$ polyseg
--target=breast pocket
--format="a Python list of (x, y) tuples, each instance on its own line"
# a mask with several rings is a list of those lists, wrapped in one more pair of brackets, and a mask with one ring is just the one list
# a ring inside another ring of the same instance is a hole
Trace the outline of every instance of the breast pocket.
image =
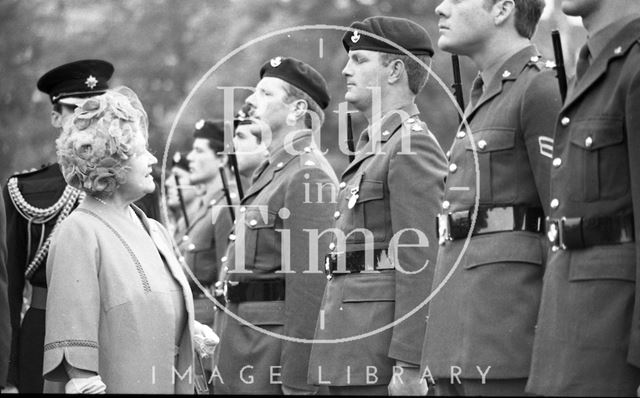
[(629, 191), (629, 164), (622, 118), (618, 117), (600, 117), (598, 118), (576, 121), (571, 132), (571, 144), (569, 156), (569, 161), (572, 166), (571, 172), (570, 189), (571, 199), (578, 202), (590, 202), (605, 199), (613, 199), (625, 194)]
[[(275, 224), (276, 214), (269, 212), (265, 214), (258, 209), (251, 209), (247, 208), (246, 215), (244, 220), (245, 228), (245, 261), (247, 265), (256, 265), (258, 256), (262, 256), (266, 253), (276, 251), (276, 234), (274, 230)], [(273, 266), (272, 261), (268, 262)]]
[[(515, 129), (503, 128), (491, 128), (477, 131), (473, 133), (473, 138), (478, 157), (478, 161), (480, 180), (480, 201), (486, 203), (510, 203), (516, 199), (517, 191), (517, 182), (513, 178), (512, 168), (518, 166), (517, 155), (514, 150), (515, 144)], [(471, 140), (466, 141), (466, 150), (473, 151)]]
[(359, 188), (357, 204), (354, 210), (358, 213), (360, 219), (360, 223), (364, 228), (372, 233), (375, 241), (385, 241), (386, 227), (390, 224), (386, 221), (388, 217), (385, 202), (384, 187), (382, 181), (372, 180), (365, 177), (361, 180)]

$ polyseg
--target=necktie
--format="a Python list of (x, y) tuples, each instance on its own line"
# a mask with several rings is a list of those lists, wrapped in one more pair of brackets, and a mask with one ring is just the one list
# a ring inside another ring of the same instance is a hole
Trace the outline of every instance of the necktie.
[(475, 106), (482, 95), (483, 93), (483, 87), (484, 83), (482, 78), (480, 74), (478, 74), (478, 75), (475, 79), (472, 85), (471, 97), (471, 101), (470, 105), (471, 107)]
[(589, 59), (590, 57), (590, 53), (587, 43), (580, 50), (576, 66), (576, 80), (580, 80), (580, 79), (584, 74), (590, 65)]

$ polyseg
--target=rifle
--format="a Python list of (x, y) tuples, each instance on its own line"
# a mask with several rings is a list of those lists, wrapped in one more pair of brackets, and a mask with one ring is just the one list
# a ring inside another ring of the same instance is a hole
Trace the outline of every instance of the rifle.
[[(174, 173), (174, 178), (178, 195), (179, 202), (181, 211), (183, 215), (185, 221), (185, 225), (187, 229), (191, 226), (190, 225), (182, 192), (180, 182), (178, 175)], [(176, 166), (181, 167), (180, 163), (182, 163), (182, 157), (180, 152), (176, 152), (173, 157), (172, 163), (172, 167)]]
[[(458, 105), (463, 112), (465, 108), (463, 95), (462, 90), (463, 88), (461, 80), (461, 74), (460, 70), (459, 57), (455, 54), (451, 54), (453, 73), (454, 82), (452, 86), (454, 93), (455, 98)], [(463, 120), (463, 116), (459, 114), (459, 120), (461, 124)]]
[(347, 145), (349, 152), (348, 159), (349, 157), (349, 163), (353, 162), (355, 158), (355, 146), (353, 137), (353, 133), (352, 122), (351, 113), (347, 113)]
[(231, 151), (228, 155), (229, 162), (231, 167), (233, 171), (236, 182), (239, 199), (240, 201), (244, 197), (240, 173), (238, 168), (237, 159), (234, 146), (231, 143)]
[(226, 176), (225, 170), (224, 167), (226, 167), (222, 165), (220, 166), (219, 167), (219, 171), (221, 178), (223, 186), (223, 190), (229, 209), (232, 222), (235, 222), (235, 212), (234, 212), (232, 200), (230, 194), (228, 182)]
[(564, 60), (561, 41), (561, 37), (559, 32), (557, 29), (552, 31), (552, 40), (553, 44), (556, 67), (557, 77), (562, 101), (564, 103), (566, 97), (567, 91), (567, 80), (565, 68), (564, 64)]

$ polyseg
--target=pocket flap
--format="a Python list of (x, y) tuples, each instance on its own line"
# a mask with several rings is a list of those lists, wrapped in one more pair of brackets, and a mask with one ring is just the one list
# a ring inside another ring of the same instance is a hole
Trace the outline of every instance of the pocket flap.
[(240, 303), (238, 309), (238, 316), (254, 325), (284, 325), (285, 316), (284, 315), (284, 301), (261, 301), (259, 302), (248, 302)]
[(265, 219), (264, 213), (257, 209), (258, 208), (249, 210), (247, 207), (245, 218), (245, 225), (250, 229), (273, 228), (275, 224), (275, 220), (276, 216), (275, 213), (268, 212)]
[(618, 117), (598, 117), (600, 118), (588, 119), (574, 122), (575, 126), (571, 133), (571, 143), (583, 149), (591, 151), (605, 147), (621, 143), (624, 137), (623, 124), (622, 118)]
[(542, 265), (543, 259), (543, 249), (540, 240), (541, 238), (531, 233), (523, 232), (507, 232), (498, 237), (493, 234), (482, 235), (474, 237), (465, 254), (466, 259), (464, 269), (471, 269), (479, 266), (498, 263), (524, 263), (536, 265)]
[(360, 184), (359, 192), (358, 193), (359, 197), (357, 203), (365, 202), (372, 200), (379, 200), (384, 198), (384, 194), (383, 185), (382, 181), (368, 180), (363, 180)]
[[(473, 139), (475, 143), (476, 150), (479, 152), (490, 152), (504, 150), (513, 148), (515, 145), (515, 130), (508, 128), (493, 128), (489, 129), (485, 129), (477, 131), (473, 133)], [(472, 150), (471, 141), (471, 137), (465, 141), (465, 148), (468, 150)]]
[(577, 251), (572, 251), (570, 262), (569, 281), (604, 280), (609, 279), (635, 282), (636, 278), (636, 263), (635, 246), (633, 242), (629, 244), (603, 246)]
[(392, 272), (385, 271), (375, 274), (362, 273), (355, 275), (348, 276), (349, 280), (344, 284), (343, 299), (343, 303), (354, 302), (368, 302), (391, 301), (395, 301), (395, 274)]

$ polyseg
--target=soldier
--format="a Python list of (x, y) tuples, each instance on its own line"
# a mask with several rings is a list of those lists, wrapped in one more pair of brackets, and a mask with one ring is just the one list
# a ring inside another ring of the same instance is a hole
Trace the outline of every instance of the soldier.
[[(440, 36), (437, 44), (442, 50), (470, 57), (480, 71), (474, 82), (470, 103), (465, 112), (466, 120), (458, 129), (449, 156), (449, 169), (438, 227), (441, 243), (433, 284), (434, 289), (451, 277), (431, 301), (422, 356), (423, 373), (429, 380), (437, 379), (436, 395), (523, 395), (531, 361), (531, 352), (544, 268), (543, 208), (548, 196), (548, 170), (551, 166), (550, 147), (553, 120), (560, 105), (559, 93), (553, 71), (547, 68), (530, 41), (544, 7), (544, 0), (443, 0), (436, 9), (439, 19)], [(468, 241), (464, 256), (459, 258)], [(474, 205), (479, 200), (477, 213)]]
[(640, 76), (640, 3), (635, 0), (562, 0), (562, 9), (566, 14), (581, 17), (589, 38), (580, 52), (575, 79), (570, 86), (565, 102), (555, 121), (555, 134), (548, 229), (547, 235), (552, 245), (547, 265), (533, 351), (533, 359), (527, 391), (536, 394), (574, 396), (634, 396), (640, 392), (640, 328), (640, 248), (636, 240), (640, 235)]
[(0, 364), (0, 391), (6, 386), (11, 342), (11, 326), (9, 314), (9, 308), (7, 290), (7, 276), (6, 263), (7, 259), (6, 240), (6, 222), (5, 209), (3, 197), (0, 196), (0, 315), (0, 358), (2, 358)]
[[(10, 178), (3, 192), (6, 205), (8, 261), (7, 265), (12, 334), (12, 342), (8, 383), (17, 387), (20, 392), (43, 393), (43, 356), (45, 311), (47, 290), (45, 267), (51, 232), (55, 226), (62, 221), (82, 198), (79, 191), (67, 185), (57, 163), (36, 171), (15, 175)], [(100, 60), (81, 60), (62, 65), (44, 74), (38, 81), (37, 88), (48, 95), (52, 103), (51, 120), (52, 126), (60, 131), (67, 118), (71, 115), (80, 99), (104, 93), (114, 69), (110, 63)], [(33, 286), (30, 307), (20, 325), (21, 312), (23, 301), (23, 289), (27, 280)]]
[[(322, 231), (329, 227), (337, 179), (333, 170), (314, 142), (311, 132), (319, 129), (324, 119), (324, 111), (330, 100), (324, 78), (312, 67), (294, 58), (277, 57), (262, 65), (256, 91), (245, 100), (251, 107), (252, 120), (262, 127), (262, 138), (269, 149), (269, 158), (255, 171), (253, 182), (242, 200), (236, 227), (236, 250), (230, 251), (228, 279), (226, 289), (227, 308), (252, 325), (246, 325), (229, 316), (222, 334), (218, 366), (221, 378), (214, 378), (216, 393), (253, 393), (270, 394), (316, 392), (316, 387), (307, 384), (306, 376), (310, 345), (268, 335), (266, 331), (293, 338), (312, 339), (325, 281), (318, 265), (322, 259), (310, 238), (312, 231)], [(269, 141), (265, 139), (265, 131), (270, 133)]]
[(166, 193), (166, 203), (169, 213), (168, 230), (177, 242), (184, 236), (190, 220), (193, 220), (194, 214), (197, 211), (200, 204), (197, 199), (205, 193), (203, 186), (190, 184), (189, 169), (189, 165), (186, 157), (182, 156), (180, 152), (176, 152), (172, 161), (171, 171), (165, 181)]
[[(332, 253), (327, 258), (328, 281), (315, 335), (316, 339), (356, 338), (352, 341), (329, 344), (313, 344), (309, 369), (309, 380), (316, 384), (329, 384), (329, 394), (352, 394), (375, 395), (420, 393), (426, 386), (418, 374), (426, 308), (424, 304), (431, 283), (437, 250), (433, 221), (440, 206), (446, 170), (446, 160), (438, 142), (419, 118), (415, 99), (426, 83), (429, 71), (396, 47), (363, 33), (369, 32), (396, 43), (428, 65), (434, 52), (428, 34), (424, 28), (409, 20), (389, 17), (373, 17), (350, 24), (353, 29), (343, 36), (342, 42), (348, 53), (348, 61), (342, 72), (347, 84), (345, 99), (367, 118), (369, 125), (360, 137), (355, 158), (342, 174), (333, 225), (339, 231), (327, 249)], [(361, 334), (374, 332), (364, 339)], [(392, 372), (400, 375), (392, 380)]]
[[(203, 185), (204, 193), (197, 201), (197, 209), (189, 220), (190, 225), (179, 240), (179, 247), (185, 258), (187, 264), (198, 280), (205, 288), (210, 289), (215, 284), (220, 268), (220, 259), (224, 253), (227, 245), (227, 238), (232, 226), (232, 222), (228, 212), (218, 206), (225, 204), (222, 180), (219, 167), (223, 166), (226, 174), (228, 156), (222, 154), (224, 147), (224, 130), (222, 121), (210, 121), (200, 120), (195, 124), (194, 137), (192, 149), (188, 154), (190, 184), (195, 185)], [(213, 305), (194, 281), (190, 280), (191, 287), (194, 295), (195, 319), (204, 324), (212, 327), (213, 321)]]

